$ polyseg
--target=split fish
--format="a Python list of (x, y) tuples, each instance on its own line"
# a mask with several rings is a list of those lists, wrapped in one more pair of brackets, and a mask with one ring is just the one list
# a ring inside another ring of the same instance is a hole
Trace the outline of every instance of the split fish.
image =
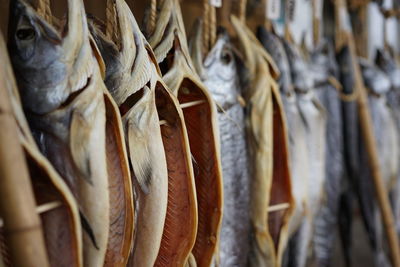
[[(249, 266), (281, 266), (282, 258), (288, 239), (288, 226), (293, 208), (291, 181), (289, 165), (288, 141), (286, 125), (281, 98), (279, 92), (278, 85), (274, 79), (280, 74), (271, 57), (264, 49), (250, 30), (233, 15), (231, 19), (237, 38), (236, 42), (243, 56), (238, 65), (240, 70), (241, 84), (246, 105), (246, 126), (251, 166), (251, 206), (250, 210), (251, 226), (249, 261)], [(281, 205), (285, 207), (274, 210), (269, 209)]]
[(192, 253), (198, 266), (208, 266), (212, 263), (218, 263), (218, 247), (222, 217), (222, 177), (220, 157), (219, 137), (216, 110), (213, 100), (196, 73), (190, 57), (179, 1), (175, 0), (163, 0), (158, 4), (155, 28), (150, 32), (150, 27), (146, 27), (146, 36), (155, 54), (156, 59), (160, 66), (163, 79), (173, 95), (177, 97), (183, 112), (195, 171), (195, 180), (197, 200), (198, 216), (197, 234)]
[[(386, 95), (390, 89), (391, 85), (389, 77), (376, 66), (369, 62), (360, 60), (360, 64), (365, 85), (369, 90), (368, 103), (371, 114), (375, 139), (376, 139), (379, 156), (379, 164), (381, 169), (383, 181), (387, 191), (391, 192), (398, 176), (398, 135), (394, 118), (387, 104)], [(391, 266), (388, 258), (384, 250), (384, 236), (381, 215), (376, 196), (375, 188), (366, 150), (364, 143), (360, 150), (360, 165), (365, 167), (360, 169), (360, 180), (359, 189), (360, 207), (372, 249), (375, 255), (375, 266)]]
[(235, 58), (229, 38), (225, 30), (221, 28), (214, 46), (203, 60), (202, 51), (202, 22), (198, 20), (195, 26), (192, 38), (189, 45), (193, 61), (202, 81), (211, 94), (217, 106), (218, 112), (218, 121), (221, 144), (221, 156), (224, 191), (224, 202), (220, 242), (220, 266), (247, 266), (247, 257), (249, 249), (249, 234), (250, 224), (249, 213), (250, 205), (249, 200), (250, 174), (244, 122), (244, 110), (240, 103), (240, 90)]
[(109, 95), (102, 80), (103, 63), (95, 44), (90, 37), (87, 25), (83, 2), (76, 0), (68, 0), (68, 20), (62, 31), (62, 35), (29, 5), (23, 0), (12, 2), (12, 11), (9, 49), (18, 84), (25, 113), (38, 146), (67, 184), (78, 203), (82, 226), (86, 230), (83, 234), (83, 257), (85, 266), (99, 266), (108, 261), (111, 265), (126, 261), (126, 251), (130, 251), (133, 226), (133, 199), (127, 158), (121, 126), (121, 120), (116, 105)]
[(289, 266), (305, 266), (307, 261), (308, 253), (314, 233), (315, 218), (322, 204), (322, 199), (324, 190), (325, 176), (325, 154), (326, 132), (326, 112), (317, 98), (314, 91), (312, 78), (308, 71), (307, 63), (303, 57), (298, 47), (285, 41), (284, 45), (291, 68), (291, 73), (293, 84), (296, 94), (296, 98), (299, 112), (304, 124), (306, 133), (305, 137), (306, 149), (302, 157), (306, 156), (309, 170), (307, 179), (307, 199), (305, 211), (305, 216), (297, 233), (291, 241), (290, 256)]
[(327, 112), (327, 125), (325, 151), (326, 162), (325, 169), (326, 180), (324, 188), (324, 197), (323, 204), (316, 218), (315, 225), (314, 242), (313, 246), (316, 260), (318, 266), (329, 266), (332, 259), (336, 234), (335, 228), (338, 223), (339, 197), (340, 197), (342, 180), (344, 177), (344, 158), (342, 114), (339, 92), (340, 88), (335, 88), (341, 85), (336, 79), (338, 75), (338, 69), (332, 45), (327, 40), (323, 40), (317, 48), (311, 53), (309, 65), (310, 65), (310, 72), (313, 76), (315, 92), (317, 97)]
[(117, 26), (112, 28), (118, 37), (114, 39), (107, 36), (101, 30), (101, 25), (92, 25), (91, 29), (106, 64), (106, 74), (105, 81), (108, 88), (119, 106), (126, 134), (127, 146), (130, 153), (130, 159), (135, 179), (135, 186), (138, 197), (136, 201), (138, 209), (137, 224), (133, 250), (128, 266), (182, 266), (193, 246), (197, 227), (197, 211), (193, 172), (187, 135), (183, 120), (183, 115), (175, 97), (170, 94), (161, 80), (157, 64), (152, 50), (142, 34), (127, 4), (122, 0), (108, 1), (108, 9), (115, 13), (111, 17), (107, 18), (106, 25), (110, 23)]
[[(393, 56), (387, 51), (377, 50), (377, 53), (375, 61), (379, 68), (386, 73), (389, 77), (391, 83), (391, 87), (389, 91), (386, 95), (387, 102), (393, 116), (395, 120), (396, 124), (397, 133), (400, 133), (400, 68), (397, 64)], [(394, 213), (396, 224), (397, 231), (400, 235), (400, 172), (398, 172), (397, 177), (395, 184), (395, 189), (390, 192)], [(400, 154), (398, 160), (398, 166), (400, 166)]]
[[(82, 254), (81, 228), (78, 207), (72, 194), (66, 184), (54, 169), (48, 160), (40, 153), (38, 148), (31, 133), (23, 111), (19, 94), (9, 59), (8, 59), (6, 47), (2, 36), (0, 34), (0, 53), (2, 54), (3, 64), (0, 75), (1, 85), (0, 83), (1, 90), (7, 90), (9, 95), (13, 114), (17, 123), (19, 131), (18, 137), (23, 148), (28, 165), (35, 198), (37, 205), (45, 211), (40, 213), (40, 217), (50, 266), (72, 266), (77, 267), (83, 265)], [(0, 225), (0, 257), (5, 261), (0, 263), (0, 266), (12, 266), (8, 255), (7, 244), (2, 243), (2, 230)], [(58, 239), (62, 236), (62, 242)]]

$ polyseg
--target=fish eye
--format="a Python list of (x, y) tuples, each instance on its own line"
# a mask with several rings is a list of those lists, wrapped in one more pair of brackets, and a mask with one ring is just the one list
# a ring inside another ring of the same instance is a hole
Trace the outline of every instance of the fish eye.
[(232, 56), (230, 52), (226, 50), (223, 50), (221, 56), (221, 61), (225, 64), (229, 64), (231, 62), (232, 58)]
[(34, 38), (35, 37), (35, 33), (34, 29), (30, 28), (23, 28), (18, 30), (17, 29), (16, 36), (19, 40), (30, 40)]

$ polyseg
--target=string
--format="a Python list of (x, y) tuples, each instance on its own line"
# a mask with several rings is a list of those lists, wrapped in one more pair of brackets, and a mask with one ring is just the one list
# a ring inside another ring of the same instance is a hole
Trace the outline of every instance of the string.
[(210, 39), (209, 38), (210, 34), (209, 32), (210, 28), (209, 23), (209, 10), (210, 8), (208, 0), (203, 0), (203, 51), (205, 55), (208, 52), (209, 48)]
[(238, 15), (240, 20), (244, 23), (246, 22), (246, 7), (247, 1), (245, 0), (239, 0), (239, 13)]

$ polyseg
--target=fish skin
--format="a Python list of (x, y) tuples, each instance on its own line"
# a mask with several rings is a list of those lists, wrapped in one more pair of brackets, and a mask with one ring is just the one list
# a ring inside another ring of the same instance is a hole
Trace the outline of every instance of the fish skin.
[(305, 210), (305, 216), (298, 231), (291, 243), (298, 243), (294, 247), (295, 251), (289, 262), (289, 266), (305, 266), (307, 261), (308, 251), (311, 244), (314, 233), (315, 218), (322, 204), (323, 191), (325, 180), (325, 154), (326, 132), (326, 112), (317, 98), (315, 94), (312, 77), (308, 72), (307, 63), (300, 53), (299, 48), (285, 41), (284, 46), (290, 63), (292, 79), (296, 94), (298, 109), (304, 124), (306, 133), (305, 137), (306, 147), (306, 154), (308, 158), (308, 165), (309, 171), (307, 179), (308, 197)]
[(202, 81), (211, 94), (217, 106), (219, 130), (221, 143), (221, 157), (224, 188), (224, 212), (222, 222), (220, 244), (220, 266), (247, 266), (249, 246), (250, 220), (249, 215), (250, 201), (250, 174), (245, 131), (244, 108), (239, 104), (240, 91), (235, 60), (230, 41), (228, 36), (224, 29), (220, 29), (216, 42), (203, 61), (202, 54), (202, 23), (199, 19), (194, 27), (192, 37), (189, 42), (189, 46), (193, 61)]
[[(398, 174), (397, 162), (398, 156), (398, 138), (394, 119), (388, 107), (385, 95), (390, 89), (391, 86), (389, 77), (377, 67), (367, 62), (359, 60), (365, 85), (370, 91), (368, 98), (368, 103), (371, 114), (374, 132), (374, 136), (376, 139), (379, 156), (379, 164), (382, 170), (383, 181), (387, 191), (390, 192)], [(391, 266), (389, 259), (384, 250), (384, 236), (382, 224), (382, 219), (377, 200), (371, 170), (369, 164), (365, 146), (361, 147), (361, 164), (368, 167), (361, 169), (360, 178), (363, 182), (360, 182), (360, 203), (363, 219), (374, 254), (375, 266)]]
[[(47, 159), (40, 153), (31, 133), (23, 111), (18, 91), (15, 80), (8, 57), (9, 56), (5, 56), (7, 62), (3, 62), (4, 80), (6, 83), (1, 85), (3, 89), (8, 90), (13, 114), (18, 125), (19, 134), (18, 137), (26, 155), (35, 196), (36, 202), (39, 205), (49, 201), (60, 201), (62, 206), (47, 212), (41, 214), (41, 219), (49, 261), (51, 266), (82, 266), (82, 241), (81, 239), (82, 231), (79, 219), (79, 213), (77, 204), (66, 184), (54, 169)], [(3, 55), (7, 55), (7, 51), (3, 38), (0, 33), (0, 50)], [(10, 263), (7, 254), (4, 258), (8, 266)], [(59, 236), (63, 236), (63, 242), (58, 242)], [(58, 255), (65, 255), (61, 260)], [(39, 172), (34, 173), (34, 170), (39, 170)], [(4, 244), (0, 244), (2, 250)], [(0, 231), (0, 240), (3, 240), (1, 236)], [(0, 266), (4, 263), (0, 262)], [(0, 261), (2, 257), (0, 254)]]
[[(358, 106), (355, 100), (350, 101), (342, 99), (341, 103), (342, 109), (343, 138), (344, 152), (345, 174), (345, 178), (342, 184), (339, 211), (339, 225), (344, 256), (346, 266), (351, 266), (352, 262), (351, 258), (352, 252), (352, 226), (353, 204), (355, 196), (360, 194), (357, 186), (360, 175), (360, 144), (361, 134), (359, 128)], [(349, 48), (345, 46), (337, 53), (336, 57), (339, 67), (339, 80), (343, 88), (342, 94), (346, 96), (350, 96), (354, 95), (355, 83)]]
[[(396, 123), (397, 133), (400, 133), (400, 68), (396, 63), (393, 56), (388, 51), (384, 50), (385, 51), (378, 50), (375, 60), (377, 66), (389, 76), (391, 83), (391, 87), (389, 91), (386, 95), (387, 102)], [(397, 231), (400, 235), (400, 172), (399, 172), (396, 179), (395, 188), (390, 192), (391, 200), (393, 206), (393, 210), (395, 218)], [(398, 163), (400, 167), (400, 156), (399, 154)]]
[(315, 258), (318, 266), (329, 266), (332, 259), (333, 248), (336, 237), (336, 231), (333, 231), (338, 223), (339, 198), (340, 196), (342, 179), (344, 178), (344, 160), (343, 156), (344, 150), (343, 146), (342, 123), (342, 112), (338, 89), (337, 89), (329, 82), (328, 78), (336, 78), (338, 72), (332, 44), (325, 40), (311, 54), (310, 71), (314, 76), (315, 89), (316, 95), (327, 112), (327, 123), (325, 157), (327, 163), (325, 167), (326, 179), (324, 190), (324, 202), (317, 216), (315, 224), (314, 245)]
[(119, 48), (98, 31), (92, 31), (98, 44), (106, 63), (106, 73), (105, 82), (110, 92), (120, 108), (133, 174), (135, 191), (137, 195), (135, 202), (138, 210), (136, 229), (133, 246), (128, 266), (151, 266), (155, 264), (161, 243), (166, 215), (168, 199), (168, 169), (156, 106), (155, 89), (158, 77), (157, 66), (152, 62), (148, 44), (141, 32), (129, 7), (124, 1), (116, 0), (114, 2), (120, 35), (121, 48)]
[(175, 0), (164, 0), (159, 4), (155, 30), (145, 34), (154, 52), (165, 82), (173, 95), (177, 97), (180, 104), (195, 101), (203, 101), (204, 103), (183, 109), (185, 124), (189, 138), (190, 150), (198, 168), (195, 177), (198, 211), (198, 226), (196, 240), (192, 252), (198, 266), (208, 266), (219, 262), (218, 247), (222, 217), (223, 194), (222, 189), (222, 176), (218, 126), (217, 121), (217, 112), (213, 100), (198, 76), (190, 56), (179, 2)]
[[(282, 258), (288, 240), (289, 224), (293, 209), (293, 202), (289, 168), (287, 134), (285, 118), (283, 114), (283, 106), (277, 84), (274, 79), (278, 76), (279, 72), (271, 57), (264, 49), (250, 30), (235, 17), (231, 16), (232, 25), (237, 34), (236, 42), (243, 56), (243, 61), (239, 61), (238, 67), (240, 71), (241, 85), (245, 88), (244, 95), (246, 103), (246, 126), (250, 157), (254, 160), (252, 165), (251, 202), (250, 216), (251, 220), (251, 238), (249, 258), (249, 266), (281, 266)], [(268, 206), (288, 202), (288, 209), (275, 213), (268, 213)], [(273, 161), (275, 157), (281, 160)], [(274, 190), (280, 193), (275, 195)]]
[[(104, 85), (101, 80), (99, 67), (91, 49), (83, 4), (79, 1), (73, 0), (68, 1), (68, 30), (62, 39), (54, 28), (37, 15), (33, 9), (23, 0), (13, 1), (11, 8), (12, 13), (11, 22), (9, 51), (21, 94), (22, 103), (32, 131), (41, 151), (51, 162), (70, 188), (78, 203), (80, 212), (88, 219), (94, 238), (90, 238), (87, 231), (83, 236), (83, 243), (84, 265), (91, 266), (98, 266), (103, 264), (106, 250), (109, 231), (109, 200), (105, 145), (105, 109), (103, 95)], [(40, 103), (34, 104), (32, 99), (40, 99)], [(17, 38), (17, 29), (22, 30), (18, 34), (21, 38)]]

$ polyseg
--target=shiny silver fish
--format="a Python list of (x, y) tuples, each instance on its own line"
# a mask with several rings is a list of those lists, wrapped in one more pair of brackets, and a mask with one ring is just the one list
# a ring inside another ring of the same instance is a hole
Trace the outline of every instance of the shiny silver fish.
[[(365, 85), (369, 90), (368, 102), (373, 123), (374, 135), (376, 139), (379, 156), (379, 162), (382, 172), (383, 181), (388, 193), (392, 190), (398, 175), (398, 135), (394, 119), (387, 104), (386, 95), (390, 89), (391, 85), (389, 77), (376, 66), (364, 60), (360, 60), (360, 64), (362, 68), (362, 73)], [(384, 250), (384, 237), (381, 215), (377, 200), (375, 197), (375, 192), (371, 169), (368, 167), (369, 163), (365, 146), (364, 144), (361, 148), (360, 165), (365, 167), (360, 169), (360, 206), (368, 235), (374, 254), (375, 266), (391, 266), (387, 255)]]
[[(18, 125), (19, 134), (18, 137), (26, 155), (31, 181), (35, 196), (36, 204), (48, 210), (44, 212), (40, 213), (40, 217), (44, 235), (48, 258), (51, 266), (82, 266), (83, 261), (82, 256), (82, 231), (79, 216), (79, 212), (77, 204), (71, 192), (68, 188), (66, 184), (54, 169), (48, 160), (41, 154), (31, 133), (23, 111), (20, 98), (7, 53), (7, 50), (2, 36), (0, 34), (0, 52), (2, 56), (3, 67), (0, 74), (2, 82), (0, 86), (3, 90), (7, 90), (9, 95), (13, 114)], [(0, 262), (0, 266), (10, 266), (9, 257), (3, 250), (6, 244), (1, 244), (2, 239), (1, 235), (3, 231), (0, 226), (0, 250), (3, 257), (0, 254), (0, 261), (4, 258), (4, 263)], [(61, 235), (63, 239), (61, 243), (59, 239)]]
[[(61, 34), (51, 25), (36, 13), (30, 5), (22, 1), (16, 1), (12, 9), (15, 15), (11, 16), (11, 36), (9, 48), (21, 95), (23, 106), (35, 138), (41, 150), (54, 166), (71, 190), (78, 203), (84, 229), (83, 242), (84, 266), (101, 266), (108, 257), (116, 234), (132, 229), (133, 205), (130, 178), (121, 126), (121, 118), (117, 112), (115, 104), (109, 96), (102, 80), (101, 63), (95, 44), (91, 41), (87, 25), (83, 2), (76, 0), (68, 0), (68, 20)], [(128, 231), (127, 238), (129, 248), (131, 235)]]
[(333, 231), (338, 223), (338, 217), (339, 199), (341, 191), (341, 185), (345, 174), (344, 161), (342, 113), (339, 92), (340, 88), (334, 87), (340, 85), (336, 80), (338, 73), (333, 47), (326, 39), (311, 53), (309, 65), (310, 65), (310, 74), (313, 75), (315, 92), (319, 100), (327, 112), (326, 149), (325, 147), (326, 163), (325, 167), (326, 179), (324, 190), (324, 200), (321, 208), (317, 215), (315, 223), (314, 244), (313, 244), (317, 266), (329, 266), (332, 260), (336, 232)]
[[(218, 262), (218, 247), (222, 217), (223, 194), (222, 189), (222, 176), (217, 118), (217, 111), (211, 96), (197, 75), (190, 57), (179, 1), (175, 0), (163, 0), (158, 4), (155, 30), (146, 33), (149, 42), (153, 49), (163, 75), (163, 79), (173, 95), (177, 97), (183, 111), (191, 151), (193, 158), (195, 173), (195, 178), (198, 212), (198, 220), (196, 241), (192, 249), (192, 253), (198, 266), (210, 266), (210, 264)], [(186, 248), (190, 247), (191, 243), (187, 243)]]
[(291, 67), (291, 72), (294, 88), (297, 94), (297, 103), (301, 117), (302, 117), (306, 132), (306, 149), (303, 156), (308, 157), (309, 176), (304, 178), (307, 182), (307, 192), (306, 215), (295, 237), (291, 242), (294, 252), (290, 258), (289, 266), (305, 266), (310, 245), (312, 241), (314, 227), (315, 217), (322, 204), (323, 191), (325, 180), (325, 155), (326, 133), (326, 117), (325, 110), (317, 99), (314, 91), (312, 75), (308, 71), (307, 64), (305, 60), (302, 56), (298, 47), (285, 42), (285, 48)]
[(250, 173), (245, 131), (244, 109), (239, 102), (240, 97), (240, 88), (234, 55), (227, 32), (222, 31), (218, 33), (217, 41), (203, 61), (202, 52), (202, 22), (197, 20), (194, 30), (193, 38), (189, 44), (194, 65), (200, 68), (198, 72), (202, 81), (211, 94), (217, 106), (218, 112), (218, 121), (221, 145), (221, 157), (224, 188), (224, 203), (220, 242), (220, 266), (247, 266), (249, 246), (250, 221), (249, 214), (250, 205), (249, 201)]
[[(240, 51), (244, 56), (239, 65), (241, 81), (245, 89), (244, 96), (246, 103), (246, 126), (251, 166), (251, 206), (250, 210), (251, 226), (249, 261), (249, 266), (281, 266), (283, 253), (286, 247), (288, 239), (288, 223), (291, 218), (293, 207), (292, 191), (289, 164), (287, 129), (279, 89), (275, 80), (279, 72), (271, 57), (265, 50), (250, 30), (241, 22), (237, 18), (232, 16), (231, 19), (233, 27), (237, 34), (237, 41)], [(282, 204), (286, 206), (271, 212), (271, 208)]]

